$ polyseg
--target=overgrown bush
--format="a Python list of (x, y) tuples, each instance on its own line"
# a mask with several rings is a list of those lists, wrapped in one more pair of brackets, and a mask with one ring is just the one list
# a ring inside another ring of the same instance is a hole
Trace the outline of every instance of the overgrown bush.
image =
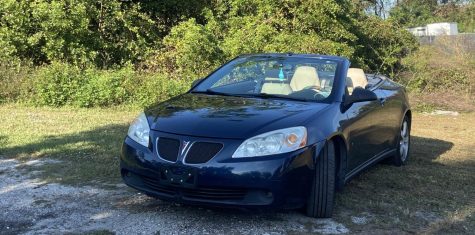
[[(120, 1), (116, 0), (94, 1), (46, 0), (28, 1), (0, 0), (0, 64), (7, 64), (11, 67), (31, 60), (32, 69), (1, 79), (7, 85), (0, 87), (0, 99), (30, 101), (38, 105), (60, 106), (69, 105), (82, 107), (103, 106), (131, 103), (144, 105), (167, 98), (187, 90), (191, 81), (207, 74), (225, 61), (244, 53), (281, 52), (311, 53), (347, 56), (355, 66), (390, 74), (399, 68), (401, 58), (416, 47), (414, 38), (405, 30), (392, 22), (368, 15), (351, 0), (287, 0), (283, 1), (261, 0), (191, 0), (184, 3), (178, 0), (150, 1)], [(13, 91), (12, 87), (18, 83), (26, 86), (17, 86), (21, 91)]]
[(16, 102), (20, 100), (27, 100), (31, 92), (31, 83), (32, 79), (31, 74), (33, 74), (35, 70), (33, 67), (22, 65), (13, 66), (13, 65), (0, 64), (0, 103), (11, 102)]
[(135, 104), (145, 107), (154, 103), (166, 100), (172, 97), (176, 96), (185, 92), (190, 88), (192, 80), (182, 79), (172, 79), (166, 74), (154, 74), (146, 73), (144, 74), (137, 74), (136, 79), (134, 82), (138, 82), (134, 93), (129, 102)]
[(418, 92), (427, 92), (442, 91), (454, 93), (461, 93), (468, 96), (475, 96), (475, 52), (465, 47), (462, 41), (448, 37), (446, 38), (439, 38), (434, 45), (429, 45), (421, 47), (418, 51), (412, 54), (403, 60), (406, 70), (405, 76), (402, 77), (402, 82), (406, 84), (412, 90)]
[(43, 67), (31, 73), (33, 83), (29, 89), (31, 90), (30, 94), (24, 97), (29, 97), (31, 102), (38, 105), (57, 106), (61, 106), (66, 105), (80, 107), (107, 106), (126, 104), (131, 104), (145, 106), (170, 98), (186, 91), (190, 88), (191, 80), (175, 78), (168, 74), (140, 72), (136, 71), (130, 66), (114, 70), (102, 70), (94, 68), (81, 69), (80, 67), (68, 64), (60, 63), (54, 63), (51, 65)]
[(101, 106), (109, 106), (117, 104), (121, 104), (129, 100), (131, 94), (134, 90), (131, 80), (135, 78), (135, 72), (129, 67), (131, 66), (116, 70), (99, 70), (90, 68), (81, 73), (80, 76), (83, 76), (86, 80), (84, 85), (77, 90), (72, 102), (74, 105), (82, 107)]
[(219, 47), (218, 40), (209, 29), (202, 25), (196, 23), (195, 19), (191, 19), (181, 23), (172, 29), (169, 35), (166, 36), (163, 41), (164, 47), (151, 62), (158, 72), (162, 70), (171, 73), (175, 73), (186, 78), (195, 77), (195, 78), (206, 75), (211, 69), (219, 65), (222, 60), (222, 53)]
[(139, 61), (152, 50), (158, 48), (160, 40), (159, 33), (160, 24), (151, 20), (148, 14), (144, 13), (139, 4), (126, 1), (106, 0), (102, 1), (90, 0), (75, 1), (67, 0), (43, 0), (29, 1), (1, 0), (0, 5), (0, 61), (17, 60), (21, 61), (28, 60), (33, 61), (35, 65), (40, 65), (54, 61), (62, 61), (74, 64), (91, 64), (103, 68)]
[(447, 0), (443, 1), (435, 0), (399, 0), (395, 6), (389, 10), (390, 20), (395, 21), (399, 24), (405, 27), (414, 27), (423, 26), (430, 23), (445, 22), (457, 22), (459, 32), (467, 32), (465, 33), (475, 32), (475, 0)]
[(355, 66), (384, 73), (394, 73), (400, 66), (400, 59), (418, 46), (414, 37), (408, 32), (390, 21), (385, 21), (380, 18), (366, 15), (349, 0), (340, 1), (328, 0), (311, 0), (303, 2), (294, 0), (282, 1), (272, 1), (229, 0), (212, 2), (212, 7), (204, 12), (206, 19), (204, 25), (193, 19), (186, 20), (171, 29), (171, 33), (164, 38), (163, 43), (164, 47), (144, 64), (146, 68), (164, 69), (169, 72), (174, 72), (186, 77), (201, 76), (209, 72), (218, 65), (240, 54), (270, 52), (286, 52), (327, 54), (344, 56), (349, 58)]
[(87, 78), (83, 74), (82, 70), (77, 66), (64, 63), (54, 63), (49, 66), (41, 67), (34, 76), (34, 103), (41, 105), (59, 106), (66, 105), (70, 105), (74, 104), (74, 101), (77, 96), (79, 90), (87, 84)]

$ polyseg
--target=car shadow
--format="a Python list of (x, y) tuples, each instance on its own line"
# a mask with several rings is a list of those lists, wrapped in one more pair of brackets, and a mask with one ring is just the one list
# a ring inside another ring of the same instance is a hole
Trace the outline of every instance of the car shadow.
[[(468, 214), (473, 213), (474, 205), (470, 195), (475, 194), (475, 188), (473, 187), (475, 163), (472, 157), (469, 146), (462, 146), (446, 140), (416, 136), (411, 136), (411, 147), (408, 161), (405, 166), (397, 167), (386, 164), (378, 164), (350, 181), (345, 187), (343, 193), (337, 194), (337, 200), (335, 218), (343, 219), (349, 215), (369, 215), (378, 219), (381, 224), (387, 223), (394, 227), (394, 223), (404, 226), (404, 230), (416, 233), (424, 233), (424, 231), (444, 231), (449, 226), (454, 226), (460, 222), (471, 218), (467, 215), (461, 216), (460, 212), (467, 211)], [(397, 219), (397, 223), (392, 221), (391, 219)], [(381, 222), (385, 219), (389, 222)]]
[[(119, 153), (120, 151), (120, 145), (127, 131), (127, 125), (113, 124), (115, 125), (106, 125), (95, 129), (64, 135), (54, 135), (46, 136), (38, 141), (22, 145), (10, 147), (4, 147), (0, 149), (0, 154), (12, 158), (36, 153), (38, 158), (44, 155), (52, 157), (59, 155), (65, 155), (65, 153), (78, 153), (84, 151), (93, 153), (96, 152), (101, 152), (106, 149), (109, 151)], [(8, 137), (4, 136), (0, 136), (0, 143), (6, 144)]]
[(454, 143), (443, 140), (431, 138), (422, 137), (418, 136), (411, 136), (411, 143), (410, 156), (417, 156), (417, 158), (413, 158), (409, 160), (425, 160), (423, 161), (429, 160), (431, 161), (438, 158), (443, 154), (452, 149), (454, 145)]
[(70, 134), (46, 136), (37, 141), (31, 142), (23, 145), (9, 146), (7, 142), (8, 138), (0, 138), (0, 156), (4, 159), (15, 159), (24, 162), (32, 160), (52, 159), (57, 161), (53, 161), (43, 164), (24, 166), (31, 167), (31, 171), (38, 170), (43, 172), (39, 176), (42, 180), (84, 185), (98, 183), (96, 182), (116, 183), (120, 182), (118, 167), (120, 151), (124, 138), (127, 132), (128, 125), (124, 124), (113, 124), (111, 125), (105, 125), (94, 129)]

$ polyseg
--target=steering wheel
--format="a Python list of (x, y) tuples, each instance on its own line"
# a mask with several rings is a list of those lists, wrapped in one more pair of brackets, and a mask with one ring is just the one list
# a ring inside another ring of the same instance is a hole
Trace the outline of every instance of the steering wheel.
[(317, 90), (315, 91), (319, 92), (321, 91), (321, 87), (317, 85), (310, 85), (312, 86), (307, 86), (302, 89), (302, 90), (306, 90), (310, 89)]
[(308, 86), (301, 90), (297, 91), (291, 93), (290, 96), (297, 98), (303, 98), (301, 99), (311, 100), (312, 96), (314, 100), (321, 100), (325, 98), (325, 96), (319, 93), (321, 93), (320, 87), (316, 86)]

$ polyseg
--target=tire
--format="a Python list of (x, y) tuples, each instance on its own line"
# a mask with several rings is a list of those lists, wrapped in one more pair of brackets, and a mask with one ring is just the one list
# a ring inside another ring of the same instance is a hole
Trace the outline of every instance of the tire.
[(393, 157), (392, 161), (393, 165), (397, 166), (401, 166), (406, 164), (408, 160), (410, 151), (410, 136), (411, 124), (409, 119), (407, 115), (404, 118), (400, 128), (400, 132), (398, 134), (396, 149), (396, 153)]
[(314, 174), (312, 186), (306, 208), (308, 216), (318, 218), (330, 218), (332, 215), (335, 196), (336, 165), (335, 158), (335, 147), (333, 141), (328, 141), (323, 149), (318, 156)]

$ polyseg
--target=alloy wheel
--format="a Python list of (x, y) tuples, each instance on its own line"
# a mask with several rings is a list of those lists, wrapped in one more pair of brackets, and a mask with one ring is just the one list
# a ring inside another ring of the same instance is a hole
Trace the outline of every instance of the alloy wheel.
[(405, 119), (402, 125), (400, 133), (401, 135), (399, 145), (399, 151), (401, 160), (403, 163), (406, 159), (408, 155), (409, 145), (409, 130), (408, 123)]

